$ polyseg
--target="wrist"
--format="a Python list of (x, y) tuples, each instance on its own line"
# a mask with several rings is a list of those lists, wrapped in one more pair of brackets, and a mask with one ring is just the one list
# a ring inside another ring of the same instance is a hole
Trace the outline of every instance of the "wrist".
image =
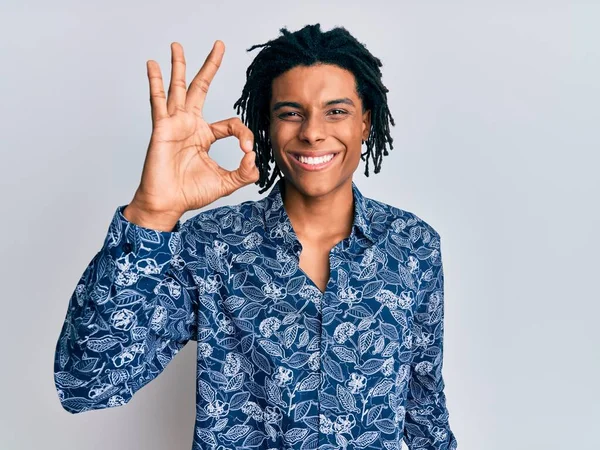
[(172, 232), (181, 216), (181, 214), (164, 212), (159, 212), (151, 211), (142, 207), (133, 201), (124, 208), (122, 213), (128, 221), (142, 227), (154, 230), (166, 232)]

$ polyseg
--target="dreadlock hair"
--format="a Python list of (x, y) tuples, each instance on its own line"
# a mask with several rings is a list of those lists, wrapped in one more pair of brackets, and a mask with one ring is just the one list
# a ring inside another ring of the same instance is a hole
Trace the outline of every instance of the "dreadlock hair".
[(376, 175), (380, 171), (382, 156), (389, 154), (385, 144), (393, 148), (389, 125), (395, 125), (387, 104), (387, 89), (381, 82), (381, 61), (373, 55), (343, 27), (337, 27), (322, 33), (319, 23), (307, 26), (295, 32), (288, 31), (285, 27), (280, 29), (281, 36), (262, 44), (253, 45), (247, 51), (251, 51), (259, 47), (263, 47), (246, 71), (246, 82), (242, 94), (233, 107), (237, 109), (237, 115), (242, 109), (242, 120), (254, 135), (254, 147), (257, 154), (256, 163), (260, 175), (257, 183), (264, 188), (258, 192), (262, 193), (269, 189), (281, 172), (277, 164), (270, 175), (270, 163), (275, 161), (269, 134), (270, 119), (269, 104), (272, 93), (272, 81), (281, 74), (297, 66), (311, 66), (319, 63), (332, 64), (352, 72), (355, 78), (357, 93), (363, 104), (363, 113), (371, 109), (371, 129), (366, 143), (367, 149), (361, 156), (361, 160), (366, 161), (365, 175), (369, 177), (369, 159), (373, 157)]

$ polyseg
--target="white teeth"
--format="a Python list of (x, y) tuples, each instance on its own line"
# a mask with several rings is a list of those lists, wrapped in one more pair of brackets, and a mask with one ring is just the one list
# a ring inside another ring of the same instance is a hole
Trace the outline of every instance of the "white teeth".
[(334, 154), (331, 154), (316, 158), (310, 157), (298, 156), (298, 158), (302, 163), (309, 164), (322, 164), (322, 163), (330, 161), (334, 156)]

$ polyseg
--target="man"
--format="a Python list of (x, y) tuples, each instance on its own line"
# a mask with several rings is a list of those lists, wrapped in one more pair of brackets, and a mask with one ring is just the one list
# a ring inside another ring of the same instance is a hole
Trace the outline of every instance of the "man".
[[(197, 409), (193, 449), (236, 448), (304, 449), (363, 448), (400, 449), (403, 438), (411, 449), (456, 449), (457, 441), (449, 425), (442, 373), (443, 323), (443, 276), (439, 234), (417, 215), (363, 196), (351, 179), (360, 161), (373, 157), (376, 174), (391, 142), (388, 122), (394, 123), (387, 106), (385, 86), (381, 85), (380, 61), (342, 27), (323, 33), (317, 23), (292, 33), (283, 28), (281, 37), (267, 43), (248, 69), (242, 97), (233, 106), (243, 110), (242, 119), (233, 118), (207, 125), (202, 116), (204, 98), (223, 57), (224, 45), (218, 40), (186, 93), (185, 62), (180, 44), (172, 43), (172, 73), (167, 101), (158, 64), (148, 62), (152, 110), (153, 131), (139, 188), (130, 204), (117, 208), (102, 248), (87, 267), (73, 294), (56, 348), (55, 381), (62, 406), (71, 413), (124, 405), (143, 386), (155, 378), (190, 339), (198, 341)], [(257, 182), (271, 192), (263, 199), (206, 210), (181, 224), (182, 213), (203, 207), (243, 186)], [(212, 142), (231, 135), (238, 137), (244, 155), (238, 169), (230, 172), (218, 166), (208, 155)]]

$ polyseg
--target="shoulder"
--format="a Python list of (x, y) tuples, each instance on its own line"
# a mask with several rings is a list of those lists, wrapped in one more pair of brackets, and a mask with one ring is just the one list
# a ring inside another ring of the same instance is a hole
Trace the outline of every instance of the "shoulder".
[(222, 205), (206, 209), (197, 213), (185, 221), (182, 226), (182, 230), (195, 235), (208, 237), (213, 239), (229, 233), (243, 234), (247, 234), (249, 230), (262, 224), (264, 204), (263, 198), (258, 200), (248, 200), (240, 203), (227, 205)]
[(368, 209), (372, 210), (371, 218), (381, 222), (381, 226), (386, 229), (389, 237), (396, 241), (400, 239), (407, 239), (410, 243), (410, 247), (420, 244), (427, 244), (435, 246), (439, 246), (440, 235), (431, 223), (427, 221), (412, 211), (371, 198), (366, 198), (366, 204)]

